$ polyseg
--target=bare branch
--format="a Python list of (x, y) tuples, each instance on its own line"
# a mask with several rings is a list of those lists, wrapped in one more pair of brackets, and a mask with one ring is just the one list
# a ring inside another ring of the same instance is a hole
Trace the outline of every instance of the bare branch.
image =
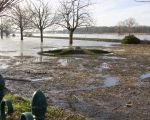
[(16, 4), (16, 3), (20, 1), (18, 0), (0, 0), (0, 13), (6, 9), (6, 8), (10, 8)]

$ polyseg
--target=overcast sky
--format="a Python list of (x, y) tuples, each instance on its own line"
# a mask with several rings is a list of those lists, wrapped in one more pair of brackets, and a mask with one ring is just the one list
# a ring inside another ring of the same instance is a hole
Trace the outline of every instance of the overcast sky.
[[(118, 22), (126, 19), (130, 17), (131, 17), (135, 18), (138, 23), (138, 24), (143, 25), (149, 25), (150, 27), (150, 2), (144, 3), (136, 2), (133, 0), (91, 0), (94, 4), (91, 8), (90, 12), (94, 19), (96, 27), (97, 26), (113, 26), (117, 24)], [(49, 1), (53, 8), (59, 7), (58, 6), (59, 2), (58, 1), (60, 0), (46, 0)]]
[(126, 19), (130, 17), (131, 17), (135, 18), (140, 25), (149, 25), (150, 27), (150, 2), (144, 3), (138, 3), (133, 0), (97, 0), (98, 4), (97, 3), (94, 7), (93, 13), (93, 16), (96, 20), (97, 25), (101, 26), (105, 25), (110, 26), (116, 25), (118, 22), (119, 21)]

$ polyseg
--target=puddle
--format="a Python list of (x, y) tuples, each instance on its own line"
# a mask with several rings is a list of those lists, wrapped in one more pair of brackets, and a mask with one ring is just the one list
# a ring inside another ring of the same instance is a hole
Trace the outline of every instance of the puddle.
[(140, 80), (143, 80), (149, 78), (150, 80), (150, 72), (145, 72), (147, 73), (143, 73), (140, 77)]
[(109, 69), (110, 68), (108, 64), (109, 63), (101, 63), (103, 64), (99, 66), (94, 69), (101, 71), (105, 69)]
[(103, 59), (108, 59), (121, 60), (126, 60), (126, 58), (113, 56), (104, 56)]
[(138, 63), (135, 62), (130, 65), (133, 67), (134, 67), (138, 66)]
[(95, 85), (93, 84), (91, 84), (97, 80), (93, 78), (92, 78), (89, 80), (88, 80), (87, 84), (84, 85), (79, 87), (70, 89), (61, 90), (53, 89), (55, 90), (50, 90), (50, 93), (56, 94), (70, 92), (85, 91), (89, 91), (97, 89), (102, 88), (112, 87), (118, 85), (118, 80), (116, 79), (117, 78), (110, 75), (105, 75), (97, 74), (96, 77), (99, 78), (100, 77), (105, 79), (101, 81), (100, 79), (100, 82)]
[(47, 78), (36, 79), (32, 79), (31, 82), (36, 82), (43, 81), (47, 81), (52, 80), (53, 77), (49, 77)]
[(9, 65), (5, 64), (0, 64), (0, 69), (6, 69), (10, 66)]
[(20, 65), (21, 63), (22, 62), (17, 62), (13, 65)]
[(52, 80), (53, 77), (45, 77), (38, 79), (31, 77), (24, 78), (20, 77), (16, 77), (6, 76), (7, 77), (3, 77), (7, 80), (15, 81), (24, 82), (33, 82), (46, 81)]
[(68, 60), (66, 59), (59, 59), (58, 61), (61, 65), (65, 67), (66, 66), (68, 65)]
[(81, 64), (79, 64), (79, 68), (77, 68), (81, 71), (85, 70), (86, 68)]
[(106, 75), (105, 77), (105, 81), (104, 79), (102, 87), (110, 87), (114, 86), (118, 84), (118, 80), (114, 77), (110, 75)]
[[(91, 78), (88, 82), (89, 85), (81, 86), (81, 87), (73, 91), (81, 91), (79, 90), (83, 91), (94, 90), (99, 88), (103, 88), (112, 87), (118, 84), (118, 80), (116, 79), (117, 78), (110, 75), (104, 75), (98, 74), (97, 73), (96, 78), (95, 80), (94, 78)], [(96, 81), (97, 78), (98, 79), (99, 78), (104, 78), (104, 79), (101, 84), (101, 81), (95, 85), (90, 85), (91, 84)]]
[(126, 50), (122, 49), (118, 49), (120, 50), (114, 50), (120, 52), (124, 52)]
[(7, 63), (9, 62), (7, 58), (6, 60), (4, 59), (0, 59), (0, 69), (5, 70), (3, 69), (7, 69), (10, 65)]

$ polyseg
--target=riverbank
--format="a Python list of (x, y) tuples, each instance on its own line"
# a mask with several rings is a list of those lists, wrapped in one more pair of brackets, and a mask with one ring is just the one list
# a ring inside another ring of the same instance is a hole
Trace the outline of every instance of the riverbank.
[[(150, 94), (149, 96), (150, 90), (150, 49), (149, 45), (145, 44), (133, 45), (124, 45), (120, 44), (112, 47), (82, 47), (85, 48), (95, 48), (105, 50), (111, 53), (106, 55), (90, 56), (86, 56), (64, 57), (53, 57), (41, 56), (37, 57), (31, 56), (17, 56), (13, 57), (0, 56), (0, 59), (4, 59), (3, 63), (7, 60), (11, 63), (10, 66), (0, 71), (5, 77), (9, 77), (9, 80), (6, 80), (6, 87), (14, 94), (29, 98), (32, 96), (33, 92), (40, 88), (45, 94), (47, 98), (48, 104), (52, 106), (56, 106), (64, 109), (68, 109), (75, 113), (79, 113), (85, 116), (91, 120), (120, 120), (125, 119), (132, 120), (137, 119), (135, 120), (149, 119), (150, 117), (149, 110), (150, 112)], [(32, 81), (26, 81), (21, 81), (21, 79), (27, 79)], [(17, 78), (17, 82), (15, 79), (12, 78)]]

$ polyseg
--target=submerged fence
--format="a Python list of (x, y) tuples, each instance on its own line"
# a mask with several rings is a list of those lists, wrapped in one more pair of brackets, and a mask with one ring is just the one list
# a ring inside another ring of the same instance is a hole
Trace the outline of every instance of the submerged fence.
[[(31, 111), (23, 113), (22, 114), (20, 118), (20, 120), (45, 120), (45, 114), (47, 109), (47, 105), (46, 98), (42, 91), (40, 90), (39, 90), (35, 92), (32, 97), (31, 102)], [(0, 120), (6, 120), (6, 116), (12, 113), (13, 113), (14, 110), (13, 109), (12, 103), (8, 100), (3, 99), (4, 95), (5, 85), (5, 81), (2, 75), (0, 75), (0, 103), (1, 101), (0, 106)]]

